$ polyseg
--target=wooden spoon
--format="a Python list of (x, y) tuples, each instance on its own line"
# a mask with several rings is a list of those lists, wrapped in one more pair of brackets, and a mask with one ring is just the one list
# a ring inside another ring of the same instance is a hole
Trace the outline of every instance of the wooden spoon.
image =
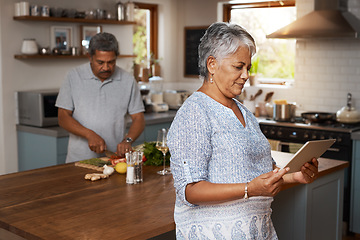
[(268, 92), (265, 97), (265, 101), (264, 99), (265, 102), (270, 102), (272, 97), (274, 93), (275, 92)]
[(255, 101), (255, 100), (258, 96), (262, 94), (263, 90), (262, 92), (262, 88), (261, 90), (260, 88), (254, 96), (251, 96), (250, 101)]

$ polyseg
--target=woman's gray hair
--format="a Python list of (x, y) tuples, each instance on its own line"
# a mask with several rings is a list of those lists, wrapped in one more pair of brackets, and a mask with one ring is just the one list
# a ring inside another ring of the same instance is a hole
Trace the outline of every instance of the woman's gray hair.
[(92, 37), (89, 44), (89, 51), (90, 56), (93, 56), (94, 55), (96, 50), (101, 51), (114, 51), (117, 57), (119, 55), (118, 42), (115, 36), (112, 34), (105, 32), (102, 33), (99, 33)]
[(211, 56), (215, 57), (219, 63), (225, 57), (234, 54), (240, 46), (244, 45), (248, 46), (251, 56), (252, 57), (256, 52), (256, 48), (255, 41), (251, 35), (243, 28), (236, 24), (230, 23), (218, 22), (212, 24), (206, 31), (204, 35), (200, 40), (200, 43), (198, 47), (198, 52), (199, 58), (198, 60), (199, 74), (206, 79), (208, 75), (207, 62), (208, 57)]

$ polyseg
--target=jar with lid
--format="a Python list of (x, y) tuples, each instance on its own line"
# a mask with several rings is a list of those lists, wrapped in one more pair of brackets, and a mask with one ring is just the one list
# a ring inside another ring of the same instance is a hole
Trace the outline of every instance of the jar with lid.
[(119, 1), (116, 5), (117, 11), (117, 20), (120, 21), (124, 21), (125, 19), (125, 5)]
[(21, 50), (21, 52), (22, 54), (33, 55), (38, 53), (38, 47), (36, 42), (35, 39), (23, 39)]
[(134, 14), (135, 4), (132, 2), (130, 1), (126, 3), (126, 21), (134, 21)]

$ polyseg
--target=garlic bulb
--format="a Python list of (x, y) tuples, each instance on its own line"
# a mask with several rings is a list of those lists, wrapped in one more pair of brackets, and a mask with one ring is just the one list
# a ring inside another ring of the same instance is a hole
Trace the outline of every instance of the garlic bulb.
[(114, 172), (114, 168), (112, 167), (110, 167), (105, 164), (104, 166), (103, 173), (103, 174), (110, 175)]

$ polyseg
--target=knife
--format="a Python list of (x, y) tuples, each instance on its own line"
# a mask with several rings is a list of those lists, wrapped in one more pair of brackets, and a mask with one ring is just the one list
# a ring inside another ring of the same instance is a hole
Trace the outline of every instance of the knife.
[(105, 154), (107, 158), (108, 157), (111, 158), (115, 156), (116, 157), (120, 157), (117, 153), (107, 150), (105, 150)]

